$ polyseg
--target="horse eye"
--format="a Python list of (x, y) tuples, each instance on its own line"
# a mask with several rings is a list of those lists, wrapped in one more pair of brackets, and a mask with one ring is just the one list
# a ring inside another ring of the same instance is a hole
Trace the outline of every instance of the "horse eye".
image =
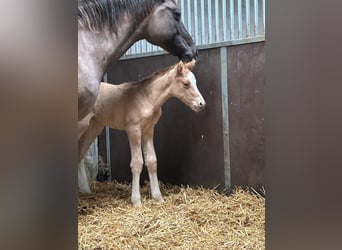
[(181, 14), (179, 11), (176, 11), (172, 14), (174, 14), (174, 18), (178, 21), (180, 20)]

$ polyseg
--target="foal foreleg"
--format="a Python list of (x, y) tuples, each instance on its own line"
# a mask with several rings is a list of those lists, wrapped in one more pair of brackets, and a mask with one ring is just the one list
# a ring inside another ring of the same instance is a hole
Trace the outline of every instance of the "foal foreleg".
[(141, 198), (139, 184), (140, 186), (140, 175), (142, 171), (143, 163), (142, 153), (141, 148), (141, 133), (140, 129), (131, 129), (127, 131), (130, 146), (131, 154), (131, 160), (130, 164), (132, 175), (132, 188), (131, 201), (135, 207), (141, 205)]
[(143, 145), (144, 159), (146, 167), (147, 167), (150, 181), (151, 193), (152, 198), (158, 201), (164, 201), (161, 193), (160, 190), (157, 174), (157, 160), (154, 148), (153, 139), (153, 128), (150, 132), (143, 136)]

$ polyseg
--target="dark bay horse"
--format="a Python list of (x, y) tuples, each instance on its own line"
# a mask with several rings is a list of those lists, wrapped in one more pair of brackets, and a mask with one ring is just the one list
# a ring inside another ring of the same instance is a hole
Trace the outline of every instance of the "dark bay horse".
[(133, 205), (141, 205), (141, 197), (139, 189), (140, 176), (144, 163), (148, 170), (152, 198), (159, 201), (164, 201), (158, 184), (157, 169), (157, 160), (153, 140), (154, 128), (162, 114), (162, 106), (170, 97), (176, 97), (197, 113), (204, 108), (206, 104), (204, 99), (197, 87), (195, 75), (190, 71), (195, 62), (193, 61), (185, 64), (182, 61), (175, 65), (162, 70), (136, 82), (128, 82), (117, 85), (106, 83), (101, 84), (98, 97), (94, 106), (90, 112), (84, 119), (89, 124), (87, 128), (80, 138), (78, 143), (79, 163), (79, 181), (80, 191), (90, 192), (89, 183), (85, 175), (80, 174), (85, 171), (82, 159), (84, 158), (90, 145), (103, 129), (106, 125), (113, 129), (124, 130), (127, 132), (131, 153), (132, 190), (131, 199)]
[[(161, 47), (184, 62), (188, 62), (197, 57), (197, 50), (194, 45), (194, 41), (185, 28), (180, 18), (180, 11), (175, 0), (78, 0), (78, 121), (82, 120), (89, 112), (96, 100), (98, 94), (100, 82), (110, 63), (118, 59), (138, 40), (145, 39), (152, 43)], [(79, 126), (79, 137), (83, 130)]]

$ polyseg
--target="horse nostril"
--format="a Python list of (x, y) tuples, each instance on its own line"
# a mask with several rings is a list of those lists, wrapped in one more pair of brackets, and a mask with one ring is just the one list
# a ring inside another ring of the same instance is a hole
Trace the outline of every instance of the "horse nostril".
[(185, 57), (188, 62), (192, 60), (193, 56), (191, 55), (193, 54), (187, 53), (186, 52)]

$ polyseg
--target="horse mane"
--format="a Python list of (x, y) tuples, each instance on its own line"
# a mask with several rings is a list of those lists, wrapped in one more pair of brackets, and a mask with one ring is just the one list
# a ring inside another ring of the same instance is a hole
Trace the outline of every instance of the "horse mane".
[(149, 15), (155, 5), (159, 4), (163, 2), (162, 0), (78, 0), (78, 23), (83, 27), (91, 31), (96, 33), (102, 31), (106, 27), (108, 27), (116, 33), (117, 33), (117, 23), (120, 16), (125, 13), (129, 14), (134, 15), (136, 25), (140, 23), (142, 19)]

